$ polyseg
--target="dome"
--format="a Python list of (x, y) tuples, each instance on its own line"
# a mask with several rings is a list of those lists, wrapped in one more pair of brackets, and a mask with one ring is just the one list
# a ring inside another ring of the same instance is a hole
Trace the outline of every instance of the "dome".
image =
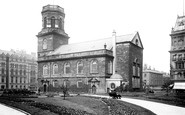
[(109, 78), (112, 79), (123, 79), (121, 75), (119, 74), (114, 74)]

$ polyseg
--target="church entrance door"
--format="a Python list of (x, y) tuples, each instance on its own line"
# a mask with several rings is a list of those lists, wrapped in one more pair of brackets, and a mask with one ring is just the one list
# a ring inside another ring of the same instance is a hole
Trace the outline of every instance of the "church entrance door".
[(44, 86), (44, 92), (46, 92), (47, 85), (45, 83)]
[(96, 92), (96, 86), (94, 84), (92, 87), (92, 93), (95, 94)]

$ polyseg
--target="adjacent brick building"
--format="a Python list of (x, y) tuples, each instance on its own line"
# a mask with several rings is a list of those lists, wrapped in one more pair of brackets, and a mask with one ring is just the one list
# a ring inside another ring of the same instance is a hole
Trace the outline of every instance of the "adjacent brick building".
[[(70, 91), (79, 91), (96, 93), (100, 93), (107, 92), (107, 89), (111, 89), (111, 83), (116, 87), (120, 86), (121, 83), (125, 82), (129, 83), (129, 90), (140, 90), (142, 87), (142, 75), (143, 53), (143, 46), (138, 32), (131, 34), (119, 36), (116, 36), (116, 33), (114, 31), (112, 37), (91, 41), (79, 43), (69, 44), (68, 43), (69, 36), (66, 33), (64, 29), (64, 20), (65, 16), (64, 9), (59, 6), (55, 5), (48, 5), (43, 7), (42, 14), (42, 20), (43, 24), (42, 29), (37, 35), (38, 39), (38, 74), (39, 88), (44, 91), (56, 90), (58, 86), (64, 85), (68, 86)], [(114, 74), (118, 74), (122, 77), (114, 77), (113, 73)], [(116, 63), (113, 62), (116, 60)]]
[(0, 89), (26, 89), (37, 90), (37, 66), (36, 57), (36, 53), (28, 54), (26, 52), (22, 51), (16, 51), (12, 50), (10, 51), (0, 50)]

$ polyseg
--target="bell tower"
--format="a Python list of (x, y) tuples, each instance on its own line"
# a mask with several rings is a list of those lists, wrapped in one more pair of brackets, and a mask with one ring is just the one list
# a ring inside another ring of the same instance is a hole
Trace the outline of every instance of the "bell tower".
[(37, 38), (38, 36), (38, 57), (41, 57), (46, 55), (50, 52), (54, 51), (54, 50), (62, 45), (67, 44), (68, 44), (68, 40), (69, 38), (68, 34), (65, 33), (64, 28), (64, 20), (65, 16), (64, 9), (61, 7), (57, 5), (46, 5), (45, 7), (44, 5), (41, 13), (42, 15), (42, 30), (38, 33)]

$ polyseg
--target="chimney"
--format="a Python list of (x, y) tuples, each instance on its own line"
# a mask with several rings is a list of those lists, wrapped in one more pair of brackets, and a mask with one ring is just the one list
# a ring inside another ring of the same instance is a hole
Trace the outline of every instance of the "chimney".
[(116, 33), (114, 29), (112, 35), (112, 39), (113, 53), (113, 58), (114, 56), (113, 63), (113, 74), (115, 74), (116, 70), (116, 61), (117, 63), (116, 58)]

